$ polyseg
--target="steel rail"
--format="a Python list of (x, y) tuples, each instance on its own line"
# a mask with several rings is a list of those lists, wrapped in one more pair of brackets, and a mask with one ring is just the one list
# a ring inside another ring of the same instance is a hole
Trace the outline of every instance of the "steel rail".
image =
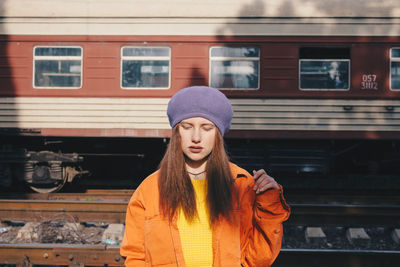
[(390, 250), (391, 251), (383, 250), (382, 251), (376, 250), (355, 250), (337, 249), (339, 250), (331, 249), (287, 249), (283, 248), (280, 253), (273, 266), (276, 267), (305, 267), (314, 266), (335, 267), (339, 266), (348, 267), (358, 266), (369, 267), (384, 266), (386, 267), (397, 266), (400, 261), (400, 251)]
[(0, 259), (0, 264), (14, 264), (18, 266), (47, 265), (91, 266), (124, 266), (124, 259), (119, 255), (119, 246), (93, 245), (51, 244), (0, 244), (0, 250), (1, 254)]
[(19, 221), (35, 221), (34, 218), (37, 218), (41, 220), (48, 218), (53, 218), (54, 216), (67, 215), (73, 218), (77, 222), (96, 222), (119, 223), (123, 223), (125, 220), (125, 216), (127, 205), (127, 201), (86, 201), (64, 200), (0, 200), (0, 220)]
[(393, 204), (400, 205), (400, 192), (396, 193), (389, 192), (385, 194), (368, 194), (364, 192), (363, 194), (355, 192), (327, 192), (329, 193), (314, 191), (316, 192), (304, 193), (293, 192), (291, 193), (286, 191), (285, 195), (286, 200), (295, 203), (309, 203), (332, 204), (367, 204), (365, 205), (374, 204)]
[(280, 252), (287, 253), (313, 253), (334, 254), (338, 253), (343, 254), (355, 254), (360, 255), (367, 254), (392, 255), (396, 255), (400, 256), (400, 250), (368, 250), (362, 249), (358, 250), (342, 249), (305, 249), (301, 248), (297, 249), (286, 248), (282, 248)]
[(71, 200), (94, 201), (113, 200), (124, 201), (128, 201), (133, 194), (134, 190), (88, 190), (84, 193), (22, 193), (24, 194), (18, 193), (3, 193), (0, 198), (3, 199), (36, 200)]
[(315, 204), (305, 204), (289, 203), (292, 209), (292, 213), (290, 218), (287, 223), (295, 225), (327, 225), (332, 226), (336, 225), (343, 226), (397, 226), (400, 224), (400, 205), (378, 204), (373, 204), (369, 205), (365, 204)]
[[(0, 200), (0, 220), (32, 221), (32, 218), (41, 217), (51, 217), (62, 214), (67, 214), (73, 217), (77, 222), (98, 221), (110, 223), (123, 223), (125, 219), (125, 214), (128, 201), (126, 197), (123, 201), (111, 200), (91, 200), (88, 194), (87, 199), (81, 200), (8, 200), (4, 199)], [(287, 223), (297, 225), (337, 225), (344, 226), (361, 225), (365, 226), (369, 225), (398, 226), (400, 223), (400, 205), (379, 204), (373, 205), (359, 204), (307, 204), (289, 203), (292, 209), (292, 213), (290, 218)]]
[[(123, 266), (125, 260), (119, 255), (119, 246), (93, 245), (76, 245), (54, 244), (0, 244), (0, 250), (3, 254), (0, 258), (0, 264), (13, 264), (26, 266), (41, 265), (99, 266)], [(392, 263), (397, 262), (400, 258), (400, 251), (355, 250), (346, 250), (342, 249), (338, 250), (330, 249), (287, 249), (283, 248), (274, 266), (288, 266), (287, 264), (292, 262), (296, 266), (303, 266), (302, 262), (308, 266), (312, 262), (326, 265), (327, 263), (334, 264), (335, 261), (340, 262), (342, 266), (347, 266), (346, 262), (353, 263), (357, 262), (360, 264), (375, 264), (384, 261)], [(364, 266), (375, 266), (373, 265), (361, 265)]]

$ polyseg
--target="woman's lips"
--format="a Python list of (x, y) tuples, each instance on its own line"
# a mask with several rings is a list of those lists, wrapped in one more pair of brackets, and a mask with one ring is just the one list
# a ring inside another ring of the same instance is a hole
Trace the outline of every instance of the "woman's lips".
[(190, 146), (189, 149), (192, 153), (199, 153), (201, 152), (203, 148), (200, 146)]

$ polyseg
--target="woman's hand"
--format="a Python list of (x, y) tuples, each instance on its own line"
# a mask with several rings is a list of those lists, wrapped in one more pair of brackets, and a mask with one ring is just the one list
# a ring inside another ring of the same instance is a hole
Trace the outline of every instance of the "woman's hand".
[(278, 184), (275, 180), (275, 179), (270, 176), (266, 173), (264, 169), (261, 169), (257, 171), (253, 170), (253, 177), (255, 180), (255, 184), (253, 188), (256, 194), (259, 194), (269, 189), (278, 189), (280, 188)]

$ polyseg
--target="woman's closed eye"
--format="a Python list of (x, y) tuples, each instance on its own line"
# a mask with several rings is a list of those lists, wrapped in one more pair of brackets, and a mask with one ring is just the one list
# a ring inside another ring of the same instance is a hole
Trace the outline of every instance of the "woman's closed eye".
[(214, 125), (210, 124), (204, 124), (206, 125), (202, 125), (202, 129), (206, 131), (210, 131), (210, 130), (214, 129)]
[(192, 126), (192, 125), (188, 123), (182, 123), (180, 124), (183, 129), (187, 130), (193, 127)]

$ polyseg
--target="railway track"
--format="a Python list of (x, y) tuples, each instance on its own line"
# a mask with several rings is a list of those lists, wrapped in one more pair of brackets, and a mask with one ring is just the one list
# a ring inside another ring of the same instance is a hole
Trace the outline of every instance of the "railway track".
[[(282, 251), (275, 266), (303, 266), (299, 262), (318, 262), (317, 266), (339, 266), (327, 264), (334, 262), (333, 260), (325, 262), (325, 259), (338, 257), (345, 261), (352, 261), (361, 262), (370, 257), (374, 257), (361, 266), (373, 266), (368, 264), (379, 258), (383, 258), (390, 263), (389, 259), (400, 260), (400, 246), (393, 241), (391, 249), (384, 247), (377, 249), (371, 245), (375, 237), (371, 235), (371, 240), (366, 242), (365, 246), (337, 246), (329, 235), (333, 233), (328, 229), (335, 229), (343, 235), (344, 244), (349, 242), (346, 238), (347, 230), (352, 227), (365, 228), (367, 232), (371, 229), (376, 229), (387, 234), (389, 230), (399, 228), (400, 222), (400, 206), (386, 202), (378, 204), (371, 204), (366, 201), (355, 204), (337, 203), (333, 204), (326, 200), (321, 203), (289, 203), (292, 208), (292, 214), (290, 218), (285, 224), (285, 231)], [(114, 190), (110, 191), (93, 190), (80, 194), (73, 193), (6, 195), (1, 196), (9, 199), (0, 199), (0, 219), (4, 222), (18, 222), (23, 223), (35, 221), (44, 221), (59, 217), (69, 218), (72, 222), (82, 224), (98, 223), (107, 224), (123, 224), (125, 217), (126, 207), (133, 190)], [(119, 255), (118, 245), (102, 244), (64, 244), (48, 243), (34, 244), (2, 243), (0, 247), (0, 264), (29, 264), (52, 265), (86, 265), (97, 266), (102, 265), (119, 266), (123, 265), (123, 259)], [(317, 242), (298, 242), (299, 239), (305, 239), (305, 232), (310, 228), (320, 227), (326, 233), (326, 237)], [(298, 265), (290, 263), (293, 258), (299, 258)]]
[(288, 201), (294, 203), (308, 203), (331, 204), (385, 204), (400, 205), (400, 192), (397, 190), (376, 190), (372, 191), (362, 190), (354, 190), (350, 189), (346, 190), (331, 190), (314, 189), (303, 190), (294, 189), (290, 190), (286, 190), (285, 194)]
[[(26, 225), (33, 222), (35, 229), (40, 229), (36, 222), (51, 222), (56, 224), (60, 221), (87, 226), (79, 228), (79, 234), (93, 229), (90, 225), (97, 224), (101, 230), (97, 234), (104, 234), (105, 226), (113, 224), (122, 224), (125, 219), (126, 206), (133, 191), (129, 190), (91, 190), (84, 193), (27, 194), (7, 194), (1, 196), (9, 199), (0, 199), (0, 217), (2, 221), (8, 221), (10, 225)], [(119, 245), (105, 243), (103, 239), (101, 243), (93, 244), (24, 243), (0, 243), (0, 264), (13, 264), (25, 266), (37, 265), (102, 266), (123, 266), (124, 260), (119, 253)]]
[[(101, 221), (109, 223), (123, 223), (125, 216), (126, 206), (133, 191), (131, 190), (93, 190), (85, 193), (26, 194), (20, 195), (9, 195), (7, 199), (0, 199), (0, 218), (23, 221), (38, 216), (53, 216), (62, 213), (68, 214), (81, 222), (92, 221)], [(292, 208), (292, 214), (288, 224), (301, 225), (311, 225), (315, 224), (324, 225), (340, 225), (344, 226), (365, 225), (388, 225), (395, 226), (400, 223), (400, 205), (387, 203), (373, 204), (364, 202), (359, 204), (335, 203), (289, 203)]]
[(5, 218), (11, 221), (32, 221), (32, 219), (39, 218), (43, 219), (50, 218), (64, 214), (74, 218), (76, 222), (95, 222), (118, 223), (123, 223), (125, 219), (125, 215), (127, 204), (127, 202), (109, 201), (92, 201), (70, 200), (0, 200), (0, 218)]
[(289, 224), (300, 225), (320, 225), (335, 226), (339, 225), (348, 227), (361, 225), (366, 226), (399, 226), (400, 222), (400, 205), (384, 204), (326, 204), (304, 203), (299, 204), (297, 203), (291, 203), (292, 213), (291, 218), (288, 222)]
[(365, 267), (395, 267), (399, 266), (400, 258), (400, 251), (385, 251), (363, 250), (348, 250), (344, 249), (340, 250), (330, 249), (289, 249), (283, 248), (280, 253), (273, 266), (276, 267), (332, 267), (356, 267), (360, 266)]
[(89, 189), (82, 193), (40, 193), (42, 194), (34, 193), (23, 193), (25, 194), (17, 193), (10, 193), (2, 192), (1, 199), (20, 199), (43, 200), (85, 200), (89, 201), (102, 200), (107, 200), (128, 201), (133, 194), (134, 190), (123, 190), (103, 189), (105, 190), (99, 189)]
[[(288, 194), (288, 201), (292, 209), (291, 217), (284, 225), (284, 240), (281, 252), (274, 265), (288, 267), (322, 266), (326, 267), (347, 266), (351, 267), (356, 266), (370, 267), (383, 266), (391, 267), (397, 266), (400, 261), (400, 241), (398, 237), (400, 225), (400, 196), (392, 193), (384, 194), (370, 194), (350, 192), (320, 192), (307, 195), (300, 192)], [(366, 236), (356, 236), (360, 233)]]
[[(0, 218), (12, 221), (22, 221), (31, 220), (36, 217), (44, 218), (62, 214), (67, 214), (80, 222), (95, 221), (100, 221), (110, 223), (124, 223), (127, 201), (118, 201), (92, 200), (88, 201), (76, 200), (12, 200), (0, 200), (0, 201)], [(400, 206), (394, 205), (366, 205), (326, 204), (292, 204), (292, 214), (288, 224), (301, 225), (340, 225), (345, 226), (368, 225), (388, 225), (395, 226), (400, 223)]]
[(86, 245), (64, 244), (0, 244), (0, 249), (1, 253), (0, 260), (0, 264), (11, 264), (19, 266), (46, 265), (50, 265), (87, 266), (124, 266), (124, 260), (119, 253), (119, 246), (99, 245)]

